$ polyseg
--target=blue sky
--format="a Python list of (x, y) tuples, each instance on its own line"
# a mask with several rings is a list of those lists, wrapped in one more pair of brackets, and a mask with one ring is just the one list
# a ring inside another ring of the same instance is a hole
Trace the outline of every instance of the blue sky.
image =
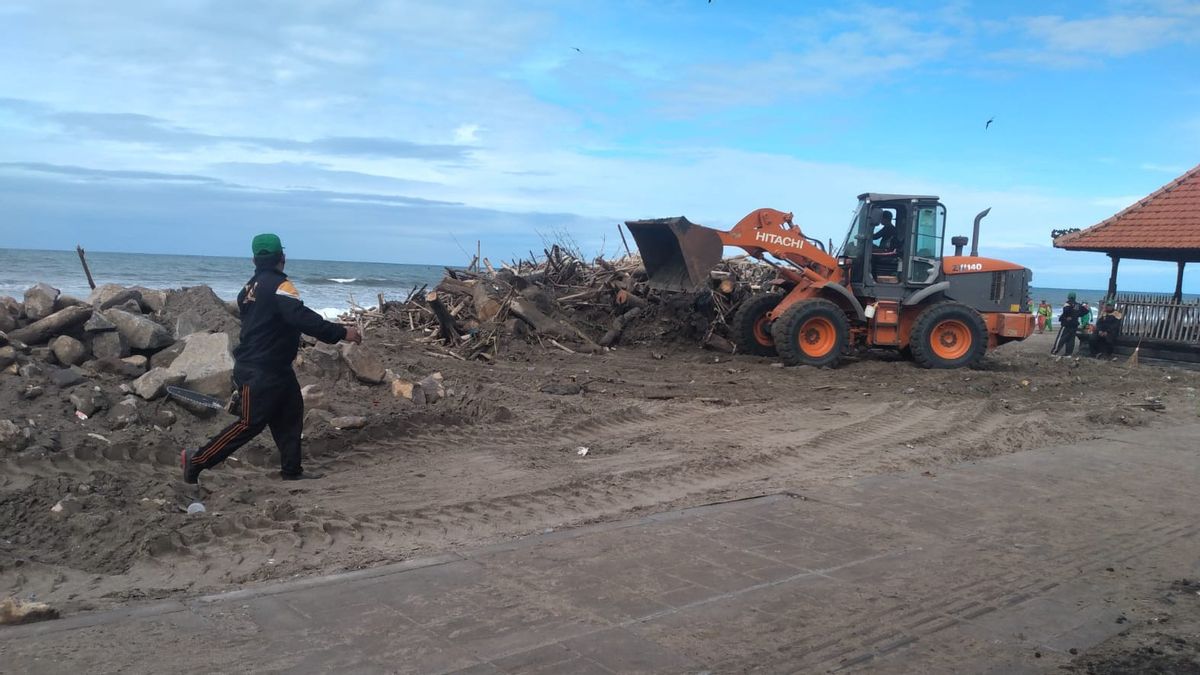
[[(1097, 223), (1200, 162), (1200, 2), (819, 3), (682, 0), (455, 2), (312, 0), (306, 2), (5, 0), (0, 10), (0, 246), (241, 255), (256, 231), (278, 231), (293, 257), (459, 264), (478, 238), (493, 261), (524, 253), (565, 231), (589, 253), (617, 251), (617, 221), (680, 214), (722, 229), (759, 206), (793, 211), (807, 235), (840, 240), (860, 191), (940, 194), (950, 213), (950, 233), (969, 233), (972, 215), (990, 205), (981, 252), (1031, 266), (1038, 286), (1103, 287), (1109, 267), (1104, 256), (1051, 250), (1048, 231)], [(1173, 288), (1173, 264), (1123, 263), (1122, 287), (1149, 291)], [(1200, 292), (1200, 272), (1188, 269), (1187, 288)]]

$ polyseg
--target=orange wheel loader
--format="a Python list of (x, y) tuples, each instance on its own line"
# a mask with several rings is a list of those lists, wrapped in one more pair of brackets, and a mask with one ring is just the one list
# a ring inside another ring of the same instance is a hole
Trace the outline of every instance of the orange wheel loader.
[(966, 237), (954, 237), (955, 255), (942, 257), (947, 211), (936, 196), (867, 193), (859, 196), (859, 204), (840, 250), (834, 255), (819, 241), (804, 235), (788, 213), (766, 208), (752, 212), (726, 232), (698, 225), (682, 217), (625, 222), (637, 243), (652, 289), (690, 291), (705, 283), (727, 247), (738, 247), (776, 269), (779, 292), (761, 295), (744, 302), (731, 323), (738, 349), (746, 353), (779, 357), (786, 365), (835, 366), (843, 355), (857, 348), (894, 348), (927, 368), (953, 368), (976, 365), (988, 350), (1009, 341), (1025, 339), (1034, 331), (1034, 317), (1028, 302), (1032, 271), (1017, 264), (978, 256), (980, 222), (990, 209), (976, 215), (970, 255), (963, 255)]

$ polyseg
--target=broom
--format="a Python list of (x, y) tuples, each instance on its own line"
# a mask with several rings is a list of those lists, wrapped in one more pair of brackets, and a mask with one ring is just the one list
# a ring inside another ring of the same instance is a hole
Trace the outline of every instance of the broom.
[(1138, 356), (1140, 351), (1141, 339), (1140, 339), (1127, 361), (1127, 365), (1132, 368), (1137, 366), (1139, 362)]

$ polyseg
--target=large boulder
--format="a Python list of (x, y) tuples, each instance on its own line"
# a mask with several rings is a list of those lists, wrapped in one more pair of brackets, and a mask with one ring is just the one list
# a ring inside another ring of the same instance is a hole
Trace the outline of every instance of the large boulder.
[(195, 310), (189, 309), (181, 313), (175, 320), (175, 336), (177, 340), (195, 333), (207, 332), (207, 326), (202, 317)]
[(158, 289), (151, 289), (140, 286), (136, 286), (132, 288), (141, 294), (141, 301), (144, 311), (159, 313), (165, 310), (168, 293), (166, 291)]
[(323, 343), (319, 343), (303, 354), (301, 361), (302, 370), (306, 373), (329, 380), (337, 380), (344, 376), (347, 371), (347, 365), (341, 350), (337, 346)]
[(182, 352), (169, 367), (172, 372), (184, 375), (184, 387), (215, 397), (223, 397), (228, 395), (232, 389), (232, 380), (234, 365), (229, 336), (224, 333), (196, 333), (185, 338), (185, 346)]
[(132, 388), (137, 395), (148, 401), (165, 395), (167, 386), (175, 386), (183, 384), (186, 375), (164, 368), (154, 368), (147, 372), (132, 383)]
[(84, 325), (84, 331), (92, 333), (96, 333), (114, 331), (118, 330), (116, 326), (100, 312), (96, 310)]
[(342, 348), (343, 357), (354, 376), (361, 382), (369, 384), (379, 384), (384, 381), (386, 372), (381, 360), (372, 352), (358, 345), (347, 343)]
[(3, 369), (16, 362), (17, 358), (17, 353), (14, 347), (10, 345), (6, 345), (0, 348), (0, 369)]
[(202, 285), (175, 290), (168, 292), (163, 313), (168, 321), (177, 325), (179, 320), (185, 313), (189, 315), (185, 328), (208, 332), (225, 332), (231, 337), (232, 344), (236, 347), (240, 336), (240, 321), (230, 314), (225, 303), (210, 287)]
[(160, 367), (165, 368), (169, 367), (182, 352), (187, 344), (182, 340), (180, 340), (170, 346), (153, 354), (150, 358), (149, 366), (151, 369)]
[(144, 305), (142, 291), (137, 288), (129, 288), (116, 284), (105, 284), (98, 287), (88, 296), (87, 303), (99, 310), (103, 310), (122, 305), (131, 300), (138, 302), (140, 312)]
[(28, 442), (27, 436), (22, 433), (22, 428), (12, 421), (7, 419), (0, 419), (0, 452), (17, 452), (25, 448)]
[(22, 328), (11, 331), (8, 335), (11, 340), (17, 341), (27, 344), (41, 344), (46, 342), (51, 338), (69, 331), (73, 328), (87, 321), (91, 314), (91, 310), (86, 307), (74, 306), (63, 309)]
[(117, 309), (109, 309), (104, 312), (105, 317), (115, 324), (119, 333), (124, 336), (132, 348), (152, 350), (168, 346), (175, 341), (168, 330), (161, 325), (146, 317)]
[(59, 290), (43, 283), (39, 283), (25, 291), (24, 298), (25, 315), (32, 321), (43, 319), (54, 313), (56, 303), (60, 294)]
[(20, 302), (9, 296), (0, 296), (0, 331), (8, 332), (13, 330), (19, 325), (18, 321), (24, 314), (24, 310)]
[(92, 339), (92, 352), (96, 359), (119, 359), (130, 355), (130, 348), (128, 340), (119, 331), (114, 331), (95, 333)]
[(65, 366), (77, 365), (83, 362), (87, 358), (88, 352), (86, 346), (78, 340), (65, 334), (54, 339), (50, 344), (50, 348), (58, 362)]

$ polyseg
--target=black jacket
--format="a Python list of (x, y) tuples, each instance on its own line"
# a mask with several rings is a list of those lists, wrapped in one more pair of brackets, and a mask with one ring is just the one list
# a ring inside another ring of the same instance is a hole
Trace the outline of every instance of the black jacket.
[(1076, 328), (1079, 326), (1079, 320), (1083, 311), (1082, 306), (1073, 301), (1068, 301), (1064, 306), (1059, 318), (1061, 326), (1065, 327)]
[(1096, 333), (1104, 332), (1109, 337), (1114, 339), (1119, 336), (1121, 325), (1121, 321), (1115, 316), (1111, 314), (1104, 314), (1097, 320), (1096, 329)]
[(298, 351), (301, 332), (327, 343), (335, 343), (346, 338), (346, 329), (341, 325), (327, 321), (320, 315), (304, 305), (295, 287), (284, 274), (273, 267), (260, 267), (239, 294), (237, 300), (241, 316), (240, 344), (233, 353), (238, 365), (271, 370), (290, 369)]

